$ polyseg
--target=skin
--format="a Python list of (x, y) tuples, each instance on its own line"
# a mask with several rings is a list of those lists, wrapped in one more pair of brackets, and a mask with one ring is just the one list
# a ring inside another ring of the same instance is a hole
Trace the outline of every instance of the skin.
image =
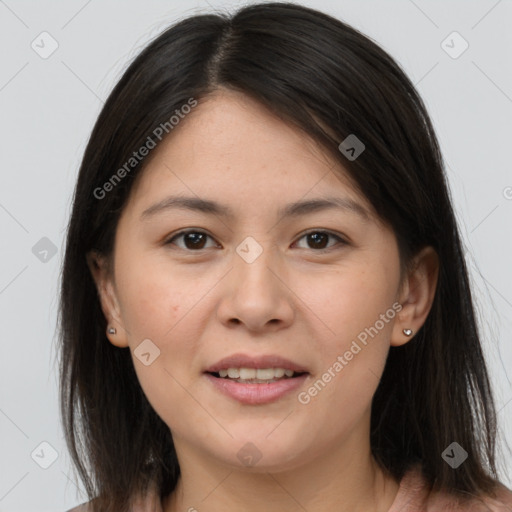
[[(100, 254), (88, 254), (88, 262), (99, 291), (104, 314), (118, 333), (107, 337), (117, 347), (130, 347), (139, 382), (153, 407), (172, 431), (182, 474), (176, 490), (163, 501), (164, 512), (195, 510), (207, 512), (233, 510), (282, 512), (293, 511), (387, 511), (397, 494), (398, 483), (379, 468), (371, 456), (369, 434), (371, 402), (383, 370), (389, 347), (415, 341), (401, 331), (408, 327), (415, 333), (424, 323), (432, 304), (439, 270), (436, 252), (428, 246), (416, 256), (414, 268), (401, 279), (396, 235), (375, 214), (370, 204), (351, 184), (342, 166), (331, 159), (307, 136), (271, 114), (258, 103), (236, 92), (220, 90), (198, 105), (155, 150), (148, 165), (136, 181), (117, 227), (112, 274)], [(277, 354), (304, 365), (310, 374), (301, 390), (307, 390), (348, 349), (359, 333), (376, 322), (396, 302), (403, 307), (307, 405), (299, 402), (295, 391), (268, 405), (243, 405), (219, 393), (204, 376), (205, 368), (231, 353)], [(141, 220), (141, 212), (173, 193), (215, 200), (234, 209), (234, 219), (173, 208)], [(278, 217), (277, 209), (291, 202), (334, 195), (352, 199), (368, 210), (368, 220), (346, 210), (324, 210), (293, 218)], [(147, 367), (132, 352), (148, 337), (161, 351), (160, 355)], [(238, 255), (235, 249), (250, 235), (264, 251), (250, 264)], [(248, 441), (256, 447), (262, 458), (252, 467), (245, 466), (236, 455)], [(193, 227), (208, 234), (196, 250), (193, 238), (181, 237), (165, 244), (176, 232)], [(329, 231), (347, 241), (343, 244), (333, 236), (312, 240), (303, 234), (310, 231)]]

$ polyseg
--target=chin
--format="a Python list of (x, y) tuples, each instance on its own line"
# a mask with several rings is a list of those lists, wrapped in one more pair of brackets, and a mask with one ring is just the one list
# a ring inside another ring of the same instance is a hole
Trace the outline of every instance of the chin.
[(252, 436), (247, 434), (238, 436), (233, 433), (234, 439), (230, 439), (224, 443), (220, 443), (212, 456), (235, 470), (245, 470), (258, 473), (283, 471), (290, 470), (305, 463), (306, 456), (304, 452), (304, 439), (289, 435), (284, 431), (281, 436), (274, 436), (275, 432), (266, 437), (270, 431), (260, 429)]

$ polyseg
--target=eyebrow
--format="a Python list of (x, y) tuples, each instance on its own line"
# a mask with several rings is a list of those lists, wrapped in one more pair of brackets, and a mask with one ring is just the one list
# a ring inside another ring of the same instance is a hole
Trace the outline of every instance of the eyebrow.
[[(342, 197), (325, 197), (291, 203), (281, 208), (278, 212), (278, 218), (291, 217), (297, 217), (324, 210), (333, 209), (342, 210), (359, 216), (363, 221), (370, 221), (370, 215), (365, 207), (351, 199)], [(211, 215), (219, 216), (228, 219), (233, 219), (235, 216), (232, 209), (215, 201), (197, 197), (175, 196), (169, 196), (164, 199), (144, 210), (141, 216), (141, 220), (146, 220), (157, 214), (172, 209), (178, 209), (189, 210)]]

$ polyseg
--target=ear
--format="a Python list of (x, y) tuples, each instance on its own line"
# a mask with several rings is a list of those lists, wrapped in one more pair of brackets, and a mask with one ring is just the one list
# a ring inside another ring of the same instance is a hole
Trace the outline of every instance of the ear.
[[(410, 341), (423, 325), (430, 311), (434, 298), (437, 284), (439, 269), (439, 261), (437, 253), (430, 245), (422, 249), (415, 257), (412, 264), (412, 268), (404, 278), (398, 300), (402, 307), (393, 326), (391, 341), (391, 346), (400, 346)], [(412, 329), (412, 335), (408, 336), (402, 331), (405, 329)]]
[[(112, 344), (119, 347), (127, 347), (128, 343), (125, 329), (121, 319), (120, 308), (115, 289), (112, 272), (110, 270), (105, 257), (96, 251), (91, 251), (86, 256), (87, 263), (97, 288), (98, 295), (104, 315), (107, 320), (107, 330), (106, 335)], [(108, 327), (114, 327), (117, 334), (112, 334), (108, 332)]]

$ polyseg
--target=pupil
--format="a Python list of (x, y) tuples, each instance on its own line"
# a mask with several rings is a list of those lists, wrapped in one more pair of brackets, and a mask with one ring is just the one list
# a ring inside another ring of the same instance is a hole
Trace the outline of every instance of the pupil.
[[(204, 244), (204, 235), (201, 233), (187, 233), (185, 237), (185, 242), (187, 246), (187, 248), (190, 248), (187, 243), (188, 242), (192, 240), (190, 239), (196, 238), (196, 239), (192, 244), (192, 248), (203, 248), (201, 244), (201, 237), (203, 237), (202, 243), (203, 242)], [(197, 238), (199, 238), (199, 244), (195, 243), (197, 242)]]
[(313, 241), (313, 245), (317, 248), (321, 248), (320, 249), (324, 248), (325, 244), (323, 244), (320, 242), (321, 247), (318, 247), (318, 237), (323, 237), (324, 242), (325, 241), (327, 237), (326, 234), (322, 233), (313, 233), (308, 235), (312, 241)]

